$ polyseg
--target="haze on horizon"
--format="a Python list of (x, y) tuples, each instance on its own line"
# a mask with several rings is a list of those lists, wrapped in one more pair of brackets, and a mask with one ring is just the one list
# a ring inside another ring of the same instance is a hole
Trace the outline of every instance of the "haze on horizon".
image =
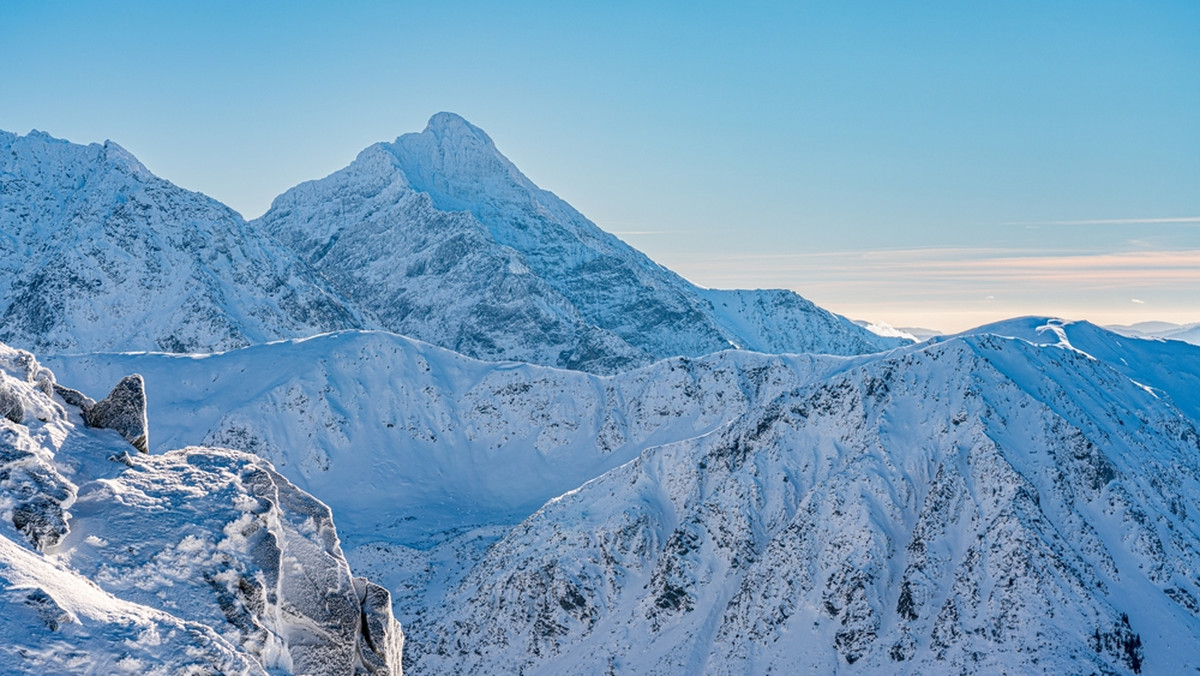
[(0, 59), (0, 129), (21, 133), (36, 128), (81, 144), (112, 138), (165, 178), (257, 217), (285, 189), (344, 167), (364, 146), (422, 128), (431, 113), (451, 109), (485, 130), (524, 173), (599, 224), (698, 284), (716, 287), (786, 287), (847, 316), (952, 331), (1013, 315), (1044, 314), (1111, 323), (1200, 321), (1200, 47), (1200, 4), (1164, 2), (862, 4), (853, 7), (784, 3), (610, 3), (586, 8), (531, 1), (501, 8), (478, 2), (321, 7), (223, 2), (186, 5), (120, 1), (88, 6), (44, 2), (7, 8)]

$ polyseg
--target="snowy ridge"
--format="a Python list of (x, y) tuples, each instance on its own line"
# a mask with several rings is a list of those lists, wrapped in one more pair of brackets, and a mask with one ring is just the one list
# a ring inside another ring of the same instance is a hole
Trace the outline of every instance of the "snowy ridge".
[(677, 358), (609, 377), (523, 364), (480, 362), (425, 343), (382, 332), (343, 332), (306, 339), (263, 345), (200, 358), (162, 354), (84, 355), (52, 358), (48, 363), (87, 393), (101, 393), (117, 374), (138, 372), (146, 379), (156, 449), (175, 447), (193, 439), (250, 449), (267, 459), (296, 482), (334, 508), (345, 537), (358, 543), (368, 538), (425, 546), (440, 533), (478, 526), (518, 523), (547, 501), (635, 457), (647, 447), (708, 433), (756, 406), (846, 363), (844, 358), (805, 355), (771, 356), (732, 350), (697, 359)]
[(607, 373), (677, 355), (697, 356), (732, 347), (767, 352), (811, 352), (855, 354), (885, 350), (908, 341), (878, 336), (787, 291), (718, 292), (699, 289), (599, 228), (553, 194), (538, 188), (498, 151), (485, 133), (454, 114), (438, 113), (423, 132), (369, 147), (348, 167), (321, 180), (305, 183), (281, 195), (256, 225), (270, 233), (319, 270), (346, 296), (379, 317), (388, 329), (486, 360), (509, 359)]
[(1197, 346), (1178, 341), (1123, 336), (1087, 322), (1037, 317), (1021, 317), (978, 327), (967, 334), (993, 334), (1018, 338), (1039, 345), (1060, 345), (1083, 353), (1102, 362), (1140, 384), (1152, 388), (1160, 395), (1168, 398), (1195, 421), (1200, 421), (1200, 350)]
[(869, 361), (779, 397), (773, 404), (705, 437), (648, 450), (637, 459), (551, 502), (489, 551), (430, 617), (413, 626), (407, 660), (412, 673), (564, 672), (708, 673), (928, 673), (932, 672), (1178, 673), (1200, 667), (1200, 588), (1192, 572), (1200, 562), (1200, 533), (1188, 517), (1200, 508), (1200, 436), (1188, 417), (1128, 378), (1076, 351), (983, 335), (956, 339)]
[(364, 579), (351, 577), (328, 508), (294, 486), (258, 457), (231, 450), (194, 447), (152, 455), (141, 453), (117, 431), (86, 426), (84, 411), (55, 392), (69, 393), (30, 354), (0, 345), (0, 396), (7, 404), (0, 428), (0, 592), (6, 619), (0, 626), (0, 653), (21, 673), (272, 673), (399, 674), (403, 636), (393, 616), (388, 591)]
[(312, 271), (224, 205), (156, 177), (116, 143), (76, 145), (36, 132), (23, 137), (0, 131), (0, 341), (41, 352), (152, 349), (175, 351), (211, 351), (335, 329), (363, 327), (366, 322), (340, 300)]

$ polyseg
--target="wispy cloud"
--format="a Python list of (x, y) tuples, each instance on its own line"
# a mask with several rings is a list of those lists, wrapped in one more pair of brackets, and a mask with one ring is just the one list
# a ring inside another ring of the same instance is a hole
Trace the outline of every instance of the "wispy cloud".
[(1200, 225), (1200, 216), (1195, 217), (1149, 218), (1114, 219), (1074, 220), (1028, 221), (1006, 222), (1002, 225), (1019, 226), (1075, 226), (1098, 225), (1138, 225), (1161, 224), (1193, 224)]
[(790, 288), (834, 310), (855, 316), (876, 318), (894, 325), (929, 325), (941, 328), (961, 328), (1017, 314), (1048, 314), (1113, 322), (1165, 318), (1193, 320), (1200, 312), (1195, 291), (1200, 288), (1200, 249), (1175, 251), (1157, 250), (1122, 251), (1105, 253), (980, 247), (976, 248), (922, 248), (852, 251), (804, 254), (729, 255), (674, 263), (672, 267), (693, 281), (720, 288)]

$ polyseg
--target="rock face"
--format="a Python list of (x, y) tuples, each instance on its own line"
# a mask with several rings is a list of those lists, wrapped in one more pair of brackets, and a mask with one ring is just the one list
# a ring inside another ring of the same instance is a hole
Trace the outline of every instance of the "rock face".
[(16, 395), (26, 412), (20, 423), (0, 418), (0, 583), (0, 603), (6, 610), (0, 629), (0, 654), (5, 664), (19, 664), (26, 674), (82, 671), (157, 673), (226, 673), (399, 674), (403, 637), (385, 589), (350, 574), (328, 507), (298, 488), (258, 457), (227, 449), (191, 447), (162, 454), (129, 456), (123, 441), (88, 430), (105, 424), (146, 445), (145, 396), (141, 377), (124, 378), (107, 398), (97, 403), (72, 390), (58, 387), (58, 399), (46, 394), (53, 377), (28, 354), (0, 345), (0, 389)]
[(267, 214), (255, 222), (325, 275), (343, 295), (377, 316), (386, 328), (482, 359), (508, 359), (607, 373), (678, 355), (695, 356), (733, 347), (759, 351), (855, 354), (889, 349), (906, 341), (879, 337), (786, 291), (712, 291), (699, 289), (600, 229), (556, 196), (537, 187), (497, 150), (485, 133), (454, 114), (438, 113), (423, 132), (369, 147), (348, 167), (324, 179), (302, 184), (278, 197)]
[(365, 321), (333, 294), (312, 270), (244, 222), (238, 214), (208, 197), (182, 189), (153, 175), (117, 144), (79, 146), (35, 132), (23, 137), (0, 131), (0, 313), (0, 341), (40, 352), (87, 352), (116, 350), (215, 351), (264, 341), (363, 326)]
[(990, 336), (955, 338), (859, 363), (787, 393), (713, 434), (648, 450), (635, 460), (547, 504), (501, 540), (410, 631), (410, 673), (605, 673), (1032, 673), (1184, 673), (1200, 666), (1200, 586), (1192, 573), (1200, 563), (1200, 540), (1188, 517), (1200, 508), (1200, 438), (1194, 422), (1162, 397), (1078, 350)]
[(107, 397), (84, 410), (84, 419), (88, 426), (116, 430), (139, 451), (143, 453), (148, 452), (148, 426), (146, 408), (146, 398), (142, 376), (138, 374), (133, 374), (122, 379), (113, 389)]

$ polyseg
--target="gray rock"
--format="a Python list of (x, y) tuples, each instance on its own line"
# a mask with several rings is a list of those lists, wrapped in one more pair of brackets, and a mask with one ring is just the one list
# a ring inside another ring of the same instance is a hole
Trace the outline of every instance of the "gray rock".
[(110, 429), (115, 430), (141, 452), (148, 453), (148, 424), (146, 412), (146, 400), (143, 377), (139, 374), (133, 374), (122, 379), (113, 389), (106, 398), (87, 408), (81, 406), (86, 424), (90, 427)]
[(361, 624), (358, 639), (359, 654), (363, 666), (372, 674), (386, 675), (390, 673), (393, 666), (399, 669), (404, 638), (393, 616), (390, 592), (385, 588), (364, 578), (355, 577), (353, 581), (361, 606)]
[(53, 392), (63, 399), (64, 402), (83, 411), (89, 410), (95, 405), (95, 401), (78, 391), (55, 383), (52, 385)]
[(25, 410), (23, 403), (16, 391), (7, 383), (0, 383), (0, 415), (1, 415), (14, 423), (21, 424), (24, 418)]

